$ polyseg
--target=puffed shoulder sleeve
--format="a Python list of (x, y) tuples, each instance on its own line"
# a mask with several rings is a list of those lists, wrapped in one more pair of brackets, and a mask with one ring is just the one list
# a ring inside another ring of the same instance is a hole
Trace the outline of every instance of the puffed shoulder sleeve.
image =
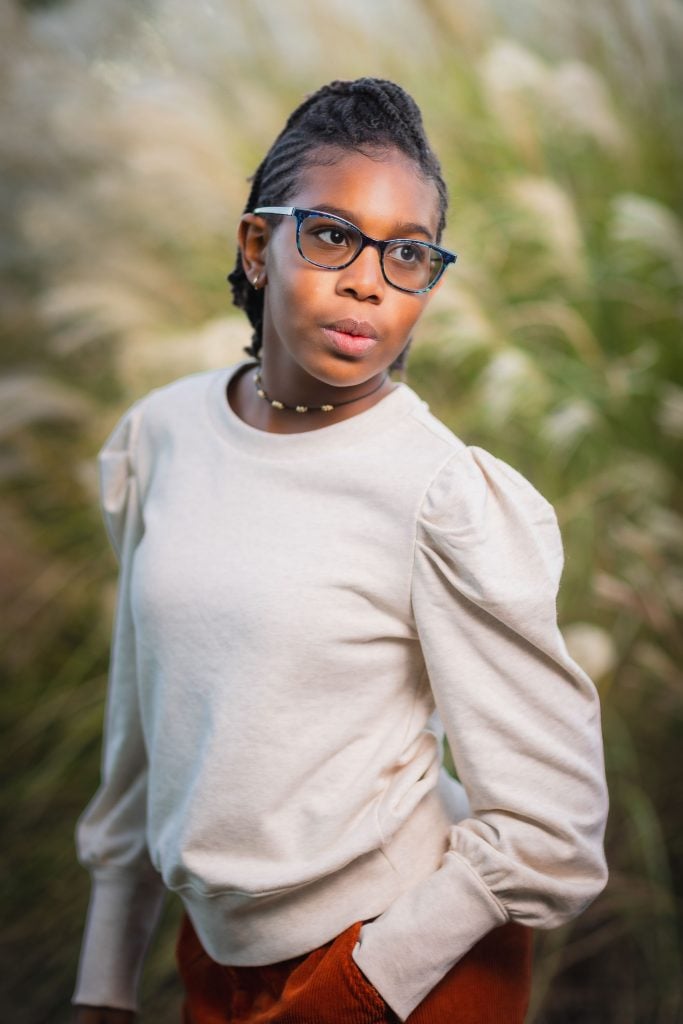
[(99, 453), (100, 499), (105, 525), (120, 566), (109, 675), (100, 786), (77, 823), (76, 844), (79, 860), (91, 873), (91, 895), (73, 1003), (137, 1010), (137, 990), (143, 958), (161, 909), (164, 887), (151, 863), (146, 844), (147, 759), (137, 691), (135, 628), (131, 611), (130, 582), (133, 557), (144, 531), (140, 482), (136, 455), (143, 405), (140, 401), (123, 416)]
[(133, 547), (141, 535), (141, 526), (139, 494), (139, 483), (136, 472), (135, 456), (142, 415), (142, 403), (138, 402), (120, 419), (98, 454), (98, 464), (101, 508), (106, 529), (113, 548), (120, 563), (124, 553), (126, 534), (132, 535), (128, 547)]
[(434, 699), (447, 735), (458, 776), (466, 790), (472, 814), (451, 827), (448, 848), (438, 872), (399, 897), (383, 915), (363, 927), (354, 958), (400, 1017), (404, 1019), (444, 975), (487, 931), (511, 919), (535, 928), (554, 928), (579, 914), (604, 887), (607, 875), (603, 846), (607, 804), (598, 694), (591, 680), (570, 657), (556, 621), (556, 598), (563, 566), (563, 549), (554, 509), (520, 473), (482, 449), (464, 446), (444, 464), (427, 489), (418, 517), (412, 588), (413, 612)]

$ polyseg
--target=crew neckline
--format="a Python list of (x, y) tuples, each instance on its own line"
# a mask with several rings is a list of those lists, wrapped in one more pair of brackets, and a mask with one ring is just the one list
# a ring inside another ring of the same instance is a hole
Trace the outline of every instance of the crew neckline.
[(272, 433), (252, 426), (238, 416), (228, 401), (228, 384), (245, 365), (256, 365), (253, 359), (248, 358), (215, 372), (211, 380), (208, 397), (209, 410), (213, 424), (224, 438), (233, 446), (263, 457), (292, 458), (312, 456), (326, 453), (371, 438), (420, 404), (425, 404), (415, 391), (402, 381), (396, 382), (396, 387), (372, 406), (347, 419), (311, 430), (291, 433)]

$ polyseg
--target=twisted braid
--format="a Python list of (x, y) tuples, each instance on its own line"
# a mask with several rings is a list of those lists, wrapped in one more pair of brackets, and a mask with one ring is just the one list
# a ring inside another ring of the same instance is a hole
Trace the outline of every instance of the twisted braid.
[[(251, 188), (244, 210), (245, 214), (262, 205), (284, 205), (297, 188), (304, 168), (326, 162), (325, 148), (352, 150), (368, 153), (383, 149), (396, 148), (415, 161), (422, 175), (436, 185), (439, 203), (438, 243), (444, 230), (448, 198), (438, 159), (429, 146), (419, 108), (413, 99), (398, 85), (388, 80), (364, 77), (353, 81), (334, 80), (309, 96), (290, 114), (282, 130), (250, 180)], [(257, 356), (262, 344), (263, 309), (263, 292), (253, 289), (246, 278), (238, 248), (235, 266), (228, 276), (235, 306), (245, 311), (253, 328), (251, 345), (243, 349), (249, 356)], [(410, 341), (390, 368), (403, 371)]]

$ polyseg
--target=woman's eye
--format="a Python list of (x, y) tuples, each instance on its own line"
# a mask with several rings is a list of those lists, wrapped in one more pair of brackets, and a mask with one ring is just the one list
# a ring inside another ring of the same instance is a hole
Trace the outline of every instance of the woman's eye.
[(406, 264), (421, 264), (426, 261), (428, 250), (423, 246), (417, 244), (402, 243), (391, 250), (390, 254), (392, 258)]
[(335, 227), (328, 227), (319, 230), (317, 233), (318, 238), (325, 243), (335, 246), (339, 246), (348, 244), (348, 238), (346, 234), (342, 229)]

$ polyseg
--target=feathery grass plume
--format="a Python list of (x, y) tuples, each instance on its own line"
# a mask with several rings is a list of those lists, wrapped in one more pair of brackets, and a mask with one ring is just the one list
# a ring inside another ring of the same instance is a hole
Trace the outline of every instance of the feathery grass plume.
[(673, 383), (664, 383), (660, 392), (660, 403), (656, 413), (657, 422), (662, 432), (672, 438), (683, 440), (683, 388)]
[(550, 411), (543, 420), (543, 429), (551, 445), (559, 451), (570, 452), (575, 449), (577, 445), (589, 438), (595, 431), (599, 417), (596, 408), (581, 398), (571, 399)]
[(617, 661), (617, 652), (613, 638), (605, 628), (589, 622), (574, 622), (565, 625), (563, 632), (567, 648), (570, 654), (584, 669), (601, 689), (606, 677), (613, 671)]
[(587, 366), (597, 370), (603, 368), (605, 360), (598, 341), (590, 325), (581, 313), (566, 301), (555, 300), (519, 302), (509, 306), (504, 313), (504, 319), (509, 331), (519, 337), (525, 337), (529, 340), (535, 342), (535, 357), (540, 360), (539, 348), (541, 344), (548, 346), (557, 338), (564, 340), (574, 351), (577, 358)]
[(571, 282), (580, 285), (585, 283), (587, 272), (582, 234), (576, 210), (571, 198), (558, 183), (546, 177), (525, 175), (511, 180), (507, 186), (513, 206), (524, 212), (514, 233), (520, 241), (526, 238), (540, 242), (544, 248), (542, 260), (556, 275), (564, 276)]
[(624, 126), (617, 114), (602, 75), (582, 61), (572, 60), (560, 63), (547, 80), (548, 100), (548, 114), (557, 119), (557, 128), (561, 131), (571, 131), (580, 136), (585, 136), (616, 156), (623, 156), (629, 147), (629, 140)]
[(631, 193), (620, 193), (612, 200), (610, 212), (610, 233), (626, 262), (626, 268), (634, 274), (643, 269), (643, 261), (648, 255), (656, 257), (667, 263), (675, 274), (679, 283), (683, 283), (683, 226), (675, 212), (653, 197)]
[(629, 150), (629, 140), (626, 130), (616, 111), (603, 75), (583, 61), (575, 59), (562, 61), (554, 68), (536, 54), (511, 39), (498, 39), (480, 62), (479, 69), (489, 108), (498, 121), (501, 129), (531, 166), (542, 165), (544, 161), (544, 144), (549, 139), (562, 146), (565, 136), (590, 139), (612, 156), (623, 157)]
[(177, 334), (164, 332), (163, 336), (149, 334), (141, 338), (127, 337), (117, 348), (116, 368), (121, 381), (131, 393), (145, 387), (150, 388), (190, 373), (238, 361), (244, 358), (244, 348), (249, 342), (251, 331), (247, 321), (230, 316), (209, 319), (192, 330)]
[(479, 377), (478, 388), (479, 400), (485, 418), (493, 428), (502, 428), (509, 420), (521, 417), (535, 418), (545, 406), (549, 397), (548, 383), (533, 360), (519, 349), (509, 347), (493, 355)]
[(479, 71), (489, 108), (498, 121), (501, 129), (528, 165), (537, 167), (541, 162), (541, 143), (537, 112), (538, 99), (548, 87), (548, 71), (540, 58), (515, 41), (503, 39), (495, 42), (480, 62)]
[(424, 322), (427, 329), (415, 339), (415, 347), (431, 344), (436, 340), (441, 356), (457, 363), (476, 350), (495, 348), (501, 341), (500, 332), (492, 320), (491, 311), (486, 308), (481, 296), (472, 288), (466, 287), (441, 289), (439, 304), (428, 309)]
[(14, 372), (0, 377), (0, 438), (4, 438), (31, 424), (60, 421), (84, 421), (92, 412), (93, 406), (85, 395), (49, 377), (27, 372), (23, 373)]
[(50, 337), (50, 349), (59, 355), (71, 355), (79, 349), (104, 337), (116, 337), (148, 333), (158, 325), (160, 313), (159, 304), (142, 295), (128, 283), (104, 278), (101, 273), (90, 279), (75, 279), (49, 287), (40, 299), (36, 311)]

